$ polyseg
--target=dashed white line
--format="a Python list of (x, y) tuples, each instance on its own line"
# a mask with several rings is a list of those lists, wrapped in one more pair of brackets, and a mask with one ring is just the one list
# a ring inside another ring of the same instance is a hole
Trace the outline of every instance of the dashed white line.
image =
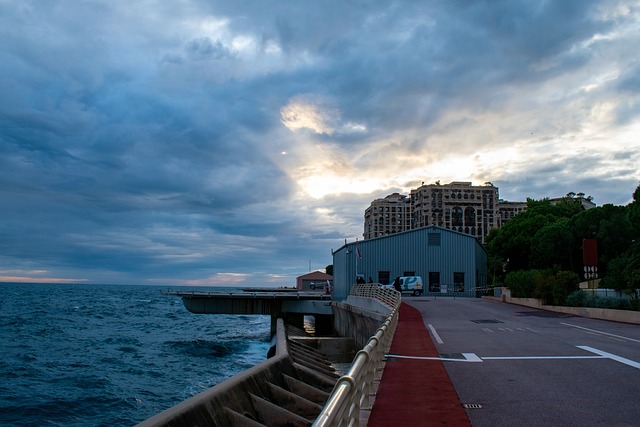
[(439, 344), (443, 344), (443, 340), (442, 340), (437, 332), (434, 327), (430, 324), (429, 323), (428, 327), (432, 333), (434, 337)]
[(605, 335), (613, 337), (620, 338), (626, 340), (640, 343), (640, 340), (613, 334), (588, 328), (566, 323), (562, 323), (560, 324), (572, 327), (591, 332), (602, 335)]

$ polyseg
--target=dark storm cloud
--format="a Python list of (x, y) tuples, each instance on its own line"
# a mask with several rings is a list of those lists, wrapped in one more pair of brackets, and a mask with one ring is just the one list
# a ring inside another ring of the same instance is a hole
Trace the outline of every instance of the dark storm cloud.
[[(318, 269), (331, 262), (329, 249), (362, 234), (362, 215), (371, 200), (402, 189), (405, 183), (442, 179), (427, 172), (454, 151), (461, 158), (514, 147), (513, 158), (500, 163), (478, 165), (478, 178), (496, 183), (509, 198), (556, 196), (572, 191), (591, 192), (598, 202), (627, 200), (627, 195), (611, 194), (611, 183), (635, 187), (638, 145), (628, 138), (638, 121), (638, 64), (628, 55), (638, 40), (638, 11), (631, 2), (571, 1), (406, 1), (397, 2), (193, 1), (152, 4), (120, 1), (74, 2), (7, 1), (0, 4), (0, 173), (0, 277), (73, 278), (91, 281), (171, 283), (259, 283), (272, 275), (273, 284), (288, 284), (314, 260)], [(615, 151), (572, 158), (564, 146), (569, 141), (585, 154), (604, 135), (617, 135)], [(289, 106), (289, 123), (281, 115)], [(399, 168), (395, 158), (409, 159)], [(320, 192), (314, 185), (333, 186)]]

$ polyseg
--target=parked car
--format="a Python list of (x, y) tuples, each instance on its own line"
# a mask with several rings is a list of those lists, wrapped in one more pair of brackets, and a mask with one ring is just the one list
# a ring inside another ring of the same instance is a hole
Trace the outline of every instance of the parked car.
[[(399, 278), (400, 289), (401, 293), (410, 293), (414, 296), (420, 295), (424, 292), (422, 278), (419, 276), (404, 276)], [(394, 282), (381, 286), (385, 288), (394, 288)]]

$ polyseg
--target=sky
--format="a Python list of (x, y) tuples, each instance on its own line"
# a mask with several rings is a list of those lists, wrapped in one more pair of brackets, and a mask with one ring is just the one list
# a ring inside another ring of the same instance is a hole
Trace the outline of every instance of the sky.
[(519, 201), (583, 192), (597, 204), (627, 205), (640, 179), (640, 1), (610, 0), (381, 1), (113, 0), (0, 0), (0, 281), (170, 285), (293, 286), (296, 277), (332, 263), (331, 250), (362, 237), (365, 210), (373, 200), (395, 192), (407, 193), (421, 183), (470, 181), (477, 185), (492, 181), (504, 200)]

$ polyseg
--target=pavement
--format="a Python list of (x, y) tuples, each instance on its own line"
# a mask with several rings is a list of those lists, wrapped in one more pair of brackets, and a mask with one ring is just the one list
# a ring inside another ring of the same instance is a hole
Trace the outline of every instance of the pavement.
[(398, 324), (367, 425), (371, 427), (392, 426), (470, 426), (471, 424), (444, 366), (441, 360), (403, 358), (402, 356), (432, 357), (439, 358), (439, 353), (423, 321), (422, 315), (417, 309), (403, 302), (400, 307)]

